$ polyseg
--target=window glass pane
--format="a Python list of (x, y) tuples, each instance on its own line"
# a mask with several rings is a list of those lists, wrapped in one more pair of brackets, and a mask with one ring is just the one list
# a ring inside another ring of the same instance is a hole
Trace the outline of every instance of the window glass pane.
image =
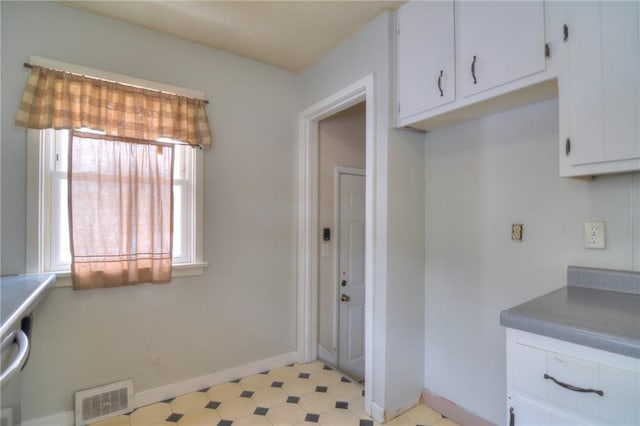
[(71, 258), (69, 234), (68, 200), (68, 179), (65, 177), (59, 181), (61, 182), (60, 198), (59, 202), (61, 206), (64, 206), (59, 216), (57, 225), (60, 230), (60, 237), (58, 242), (59, 258), (59, 263), (66, 265), (71, 265)]
[[(47, 160), (43, 166), (48, 177), (48, 195), (42, 194), (43, 200), (48, 200), (48, 206), (45, 210), (44, 223), (47, 240), (45, 244), (45, 271), (66, 271), (70, 269), (71, 258), (69, 236), (68, 197), (68, 182), (67, 177), (69, 132), (65, 130), (43, 130), (44, 142), (43, 147)], [(184, 145), (174, 145), (174, 156), (173, 251), (173, 257), (175, 264), (192, 262), (193, 242), (191, 223), (195, 201), (191, 194), (194, 176), (195, 158), (196, 151), (191, 147)]]
[(51, 248), (49, 269), (56, 271), (63, 270), (68, 270), (71, 262), (71, 258), (69, 241), (68, 200), (67, 196), (68, 192), (68, 186), (67, 173), (66, 172), (51, 172), (51, 199), (52, 205), (50, 221), (51, 225), (51, 230), (49, 234), (51, 239)]
[(182, 186), (178, 184), (174, 184), (173, 189), (173, 199), (174, 203), (173, 214), (173, 251), (172, 256), (174, 259), (181, 258), (185, 255), (184, 250), (184, 244), (183, 239), (184, 235), (183, 228), (183, 222), (184, 220), (181, 207), (184, 203)]

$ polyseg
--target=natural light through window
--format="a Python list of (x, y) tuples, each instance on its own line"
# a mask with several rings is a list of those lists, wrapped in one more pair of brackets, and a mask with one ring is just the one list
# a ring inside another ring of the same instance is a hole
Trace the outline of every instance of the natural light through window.
[[(30, 149), (37, 149), (38, 159), (38, 177), (31, 176), (30, 196), (39, 208), (37, 217), (37, 225), (29, 240), (30, 246), (37, 245), (37, 259), (31, 256), (30, 266), (31, 272), (50, 272), (67, 273), (70, 269), (71, 257), (69, 237), (68, 196), (68, 180), (67, 176), (69, 135), (69, 130), (32, 130), (30, 134)], [(198, 169), (201, 154), (198, 149), (182, 144), (176, 144), (174, 148), (173, 191), (173, 248), (172, 255), (174, 268), (183, 269), (192, 266), (201, 268), (207, 265), (202, 260), (201, 236), (202, 230), (202, 185), (201, 181), (202, 171)], [(179, 273), (173, 275), (193, 275), (189, 273)], [(84, 131), (95, 132), (90, 129), (81, 129)], [(35, 155), (31, 155), (32, 161), (35, 161)], [(34, 179), (37, 185), (33, 184)]]

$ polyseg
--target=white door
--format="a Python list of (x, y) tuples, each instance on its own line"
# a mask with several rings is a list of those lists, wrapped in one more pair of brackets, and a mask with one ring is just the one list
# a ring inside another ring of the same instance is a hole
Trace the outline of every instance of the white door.
[(357, 381), (364, 378), (364, 326), (365, 292), (364, 257), (365, 239), (365, 175), (340, 174), (339, 197), (339, 278), (338, 283), (339, 313), (338, 367)]

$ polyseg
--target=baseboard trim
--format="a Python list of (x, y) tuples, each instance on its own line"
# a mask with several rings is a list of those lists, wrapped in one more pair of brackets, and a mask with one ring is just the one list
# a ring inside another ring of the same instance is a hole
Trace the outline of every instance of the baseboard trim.
[(337, 365), (337, 356), (334, 352), (333, 354), (322, 346), (323, 345), (318, 344), (318, 358), (323, 361), (327, 362), (333, 365)]
[(75, 418), (75, 411), (67, 411), (52, 415), (31, 420), (22, 422), (22, 426), (74, 426)]
[(385, 413), (384, 409), (372, 401), (371, 404), (371, 411), (370, 415), (376, 422), (381, 423), (385, 423)]
[(439, 395), (427, 389), (423, 393), (424, 404), (462, 426), (468, 425), (479, 426), (495, 426), (494, 424), (465, 410), (454, 403)]
[(179, 396), (188, 393), (197, 391), (201, 389), (233, 380), (243, 377), (286, 365), (295, 362), (297, 358), (297, 352), (290, 352), (241, 366), (232, 368), (207, 375), (194, 378), (168, 385), (143, 391), (135, 394), (134, 399), (134, 407), (136, 408)]
[[(151, 404), (226, 382), (296, 362), (297, 358), (297, 352), (290, 352), (240, 366), (156, 388), (147, 390), (134, 394), (133, 401), (135, 408)], [(73, 426), (75, 419), (75, 411), (68, 411), (22, 422), (22, 426)]]
[(403, 404), (399, 407), (394, 409), (385, 411), (385, 422), (390, 421), (400, 416), (415, 407), (420, 403), (421, 403), (423, 398), (422, 394), (417, 397)]
[[(403, 404), (399, 407), (391, 410), (386, 410), (381, 407), (372, 401), (370, 406), (371, 410), (369, 414), (365, 406), (365, 412), (371, 416), (376, 422), (381, 423), (385, 423), (390, 421), (400, 416), (406, 412), (412, 409), (422, 402), (423, 402), (423, 396), (421, 393), (419, 396)], [(366, 400), (365, 403), (366, 406)]]

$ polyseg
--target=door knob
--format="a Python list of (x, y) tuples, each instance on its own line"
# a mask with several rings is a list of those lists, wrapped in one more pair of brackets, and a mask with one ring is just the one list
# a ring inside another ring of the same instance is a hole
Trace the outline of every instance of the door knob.
[(347, 282), (346, 280), (342, 280), (341, 282), (341, 286), (344, 287), (346, 287), (347, 283)]
[(350, 301), (350, 297), (348, 295), (344, 294), (342, 294), (340, 299), (342, 302), (346, 302)]

